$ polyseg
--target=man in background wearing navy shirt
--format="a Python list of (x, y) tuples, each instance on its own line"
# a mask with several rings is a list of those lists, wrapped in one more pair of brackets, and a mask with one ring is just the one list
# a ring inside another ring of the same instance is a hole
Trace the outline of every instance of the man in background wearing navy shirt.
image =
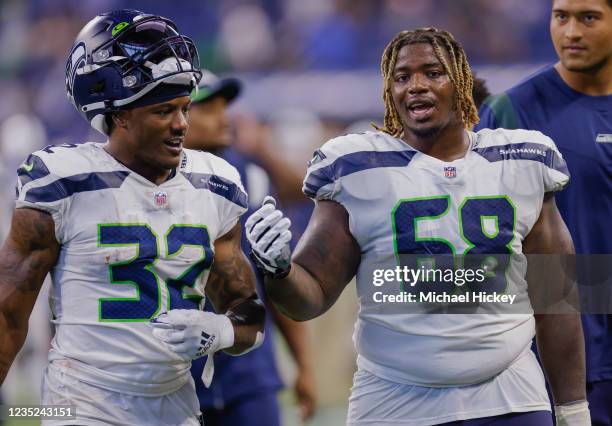
[[(553, 0), (550, 31), (559, 62), (542, 70), (527, 80), (505, 92), (486, 100), (480, 111), (481, 121), (477, 128), (520, 128), (538, 130), (554, 139), (568, 166), (573, 182), (563, 191), (556, 194), (557, 205), (570, 231), (578, 254), (612, 254), (612, 234), (609, 223), (612, 213), (612, 0)], [(582, 315), (586, 343), (587, 391), (593, 425), (612, 425), (612, 318), (609, 313), (604, 315)]]
[[(277, 370), (273, 347), (272, 318), (285, 339), (297, 366), (297, 376), (294, 388), (302, 419), (310, 418), (315, 413), (316, 403), (313, 372), (311, 366), (312, 358), (307, 349), (305, 326), (280, 315), (269, 305), (266, 323), (266, 338), (262, 346), (240, 358), (219, 354), (215, 355), (215, 374), (210, 388), (206, 389), (200, 379), (204, 366), (205, 357), (193, 361), (192, 373), (206, 426), (278, 426), (281, 421), (276, 393), (283, 386)], [(204, 150), (223, 157), (238, 170), (249, 197), (249, 210), (245, 215), (245, 219), (252, 211), (251, 207), (260, 207), (263, 197), (274, 191), (268, 173), (290, 185), (292, 179), (287, 178), (286, 166), (275, 159), (268, 159), (271, 163), (265, 171), (251, 158), (235, 150), (230, 146), (233, 140), (226, 115), (227, 106), (240, 94), (241, 84), (239, 80), (231, 78), (219, 79), (210, 72), (204, 70), (198, 93), (193, 94), (189, 120), (190, 126), (184, 145), (192, 149)], [(258, 293), (263, 296), (260, 273), (256, 271), (258, 282)], [(243, 230), (243, 246), (249, 253), (250, 249)], [(301, 180), (297, 179), (297, 189), (293, 192), (300, 192)], [(205, 309), (212, 311), (212, 306), (207, 302)]]

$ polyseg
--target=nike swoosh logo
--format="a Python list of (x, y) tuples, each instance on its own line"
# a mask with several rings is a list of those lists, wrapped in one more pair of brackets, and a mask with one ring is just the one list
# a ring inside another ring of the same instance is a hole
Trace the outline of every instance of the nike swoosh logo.
[(23, 163), (22, 168), (27, 172), (31, 172), (33, 170), (34, 166), (33, 162), (32, 164)]

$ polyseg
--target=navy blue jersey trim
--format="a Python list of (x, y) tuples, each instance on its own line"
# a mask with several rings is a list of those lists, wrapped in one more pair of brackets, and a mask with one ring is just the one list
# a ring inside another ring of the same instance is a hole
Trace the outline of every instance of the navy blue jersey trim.
[(125, 179), (129, 175), (129, 171), (116, 171), (112, 172), (101, 172), (85, 173), (62, 178), (55, 181), (45, 186), (38, 187), (29, 189), (26, 194), (25, 201), (34, 203), (45, 202), (54, 202), (71, 196), (76, 193), (100, 190), (110, 188), (116, 188), (120, 187)]
[(37, 156), (33, 154), (30, 154), (24, 163), (20, 167), (17, 171), (17, 174), (22, 186), (32, 181), (49, 175), (50, 172), (45, 164), (42, 159)]
[(305, 181), (302, 190), (304, 194), (310, 198), (314, 198), (316, 195), (318, 188), (312, 185)]
[(499, 146), (494, 146), (479, 148), (475, 148), (472, 150), (490, 162), (494, 162), (508, 160), (525, 160), (541, 162), (549, 168), (556, 170), (568, 176), (570, 175), (566, 163), (558, 153), (553, 149), (543, 144), (526, 142), (524, 143), (518, 143)]
[(225, 198), (231, 202), (243, 208), (248, 208), (247, 195), (236, 184), (229, 180), (219, 176), (211, 174), (199, 173), (189, 173), (181, 172), (194, 187), (198, 189), (205, 189), (210, 191)]
[(404, 167), (408, 165), (416, 153), (416, 151), (409, 150), (407, 151), (361, 151), (347, 154), (337, 158), (329, 165), (316, 170), (309, 174), (304, 183), (304, 193), (309, 197), (313, 198), (320, 188), (335, 181), (340, 178), (361, 171), (375, 168), (390, 167)]

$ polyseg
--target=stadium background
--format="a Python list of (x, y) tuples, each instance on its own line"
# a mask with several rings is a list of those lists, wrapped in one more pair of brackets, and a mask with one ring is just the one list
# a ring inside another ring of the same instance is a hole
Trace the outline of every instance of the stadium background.
[[(75, 111), (66, 99), (64, 83), (65, 60), (74, 38), (84, 23), (101, 11), (129, 7), (169, 17), (199, 46), (202, 66), (220, 75), (238, 76), (246, 84), (243, 94), (230, 110), (235, 122), (238, 148), (250, 154), (261, 144), (268, 144), (302, 172), (314, 149), (332, 136), (366, 128), (370, 121), (382, 122), (381, 80), (378, 68), (383, 48), (397, 31), (422, 26), (435, 26), (450, 31), (463, 43), (473, 68), (494, 93), (504, 90), (555, 58), (548, 32), (549, 0), (253, 0), (170, 1), (74, 0), (0, 0), (0, 144), (0, 235), (3, 240), (10, 221), (16, 169), (29, 153), (45, 145), (104, 140)], [(350, 337), (357, 305), (354, 286), (349, 287), (336, 306), (324, 316), (309, 323), (309, 336), (314, 354), (320, 409), (311, 425), (342, 425), (355, 361)], [(37, 403), (41, 373), (45, 365), (50, 333), (45, 296), (39, 298), (31, 323), (28, 340), (2, 389), (6, 404)], [(289, 392), (282, 393), (285, 425), (297, 425), (297, 412)], [(278, 343), (282, 374), (288, 384), (295, 372), (282, 343)], [(299, 219), (301, 205), (293, 206)], [(306, 224), (297, 219), (296, 227), (302, 227)]]

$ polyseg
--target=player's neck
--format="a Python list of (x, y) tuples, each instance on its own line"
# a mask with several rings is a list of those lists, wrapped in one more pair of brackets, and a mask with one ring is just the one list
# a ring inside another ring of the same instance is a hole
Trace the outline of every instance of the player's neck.
[(410, 133), (404, 135), (403, 139), (406, 143), (422, 153), (446, 162), (453, 161), (465, 157), (470, 145), (469, 136), (463, 127), (454, 127), (445, 129), (437, 135), (430, 138), (422, 138)]
[(173, 175), (174, 169), (166, 169), (160, 170), (159, 168), (155, 168), (143, 163), (129, 153), (117, 148), (118, 144), (112, 144), (107, 142), (107, 143), (103, 145), (103, 149), (117, 161), (129, 169), (153, 183), (159, 185), (168, 180)]
[(579, 72), (571, 71), (566, 68), (559, 62), (555, 63), (555, 68), (563, 80), (569, 87), (578, 92), (591, 96), (606, 96), (612, 94), (612, 61), (601, 68), (590, 72)]

